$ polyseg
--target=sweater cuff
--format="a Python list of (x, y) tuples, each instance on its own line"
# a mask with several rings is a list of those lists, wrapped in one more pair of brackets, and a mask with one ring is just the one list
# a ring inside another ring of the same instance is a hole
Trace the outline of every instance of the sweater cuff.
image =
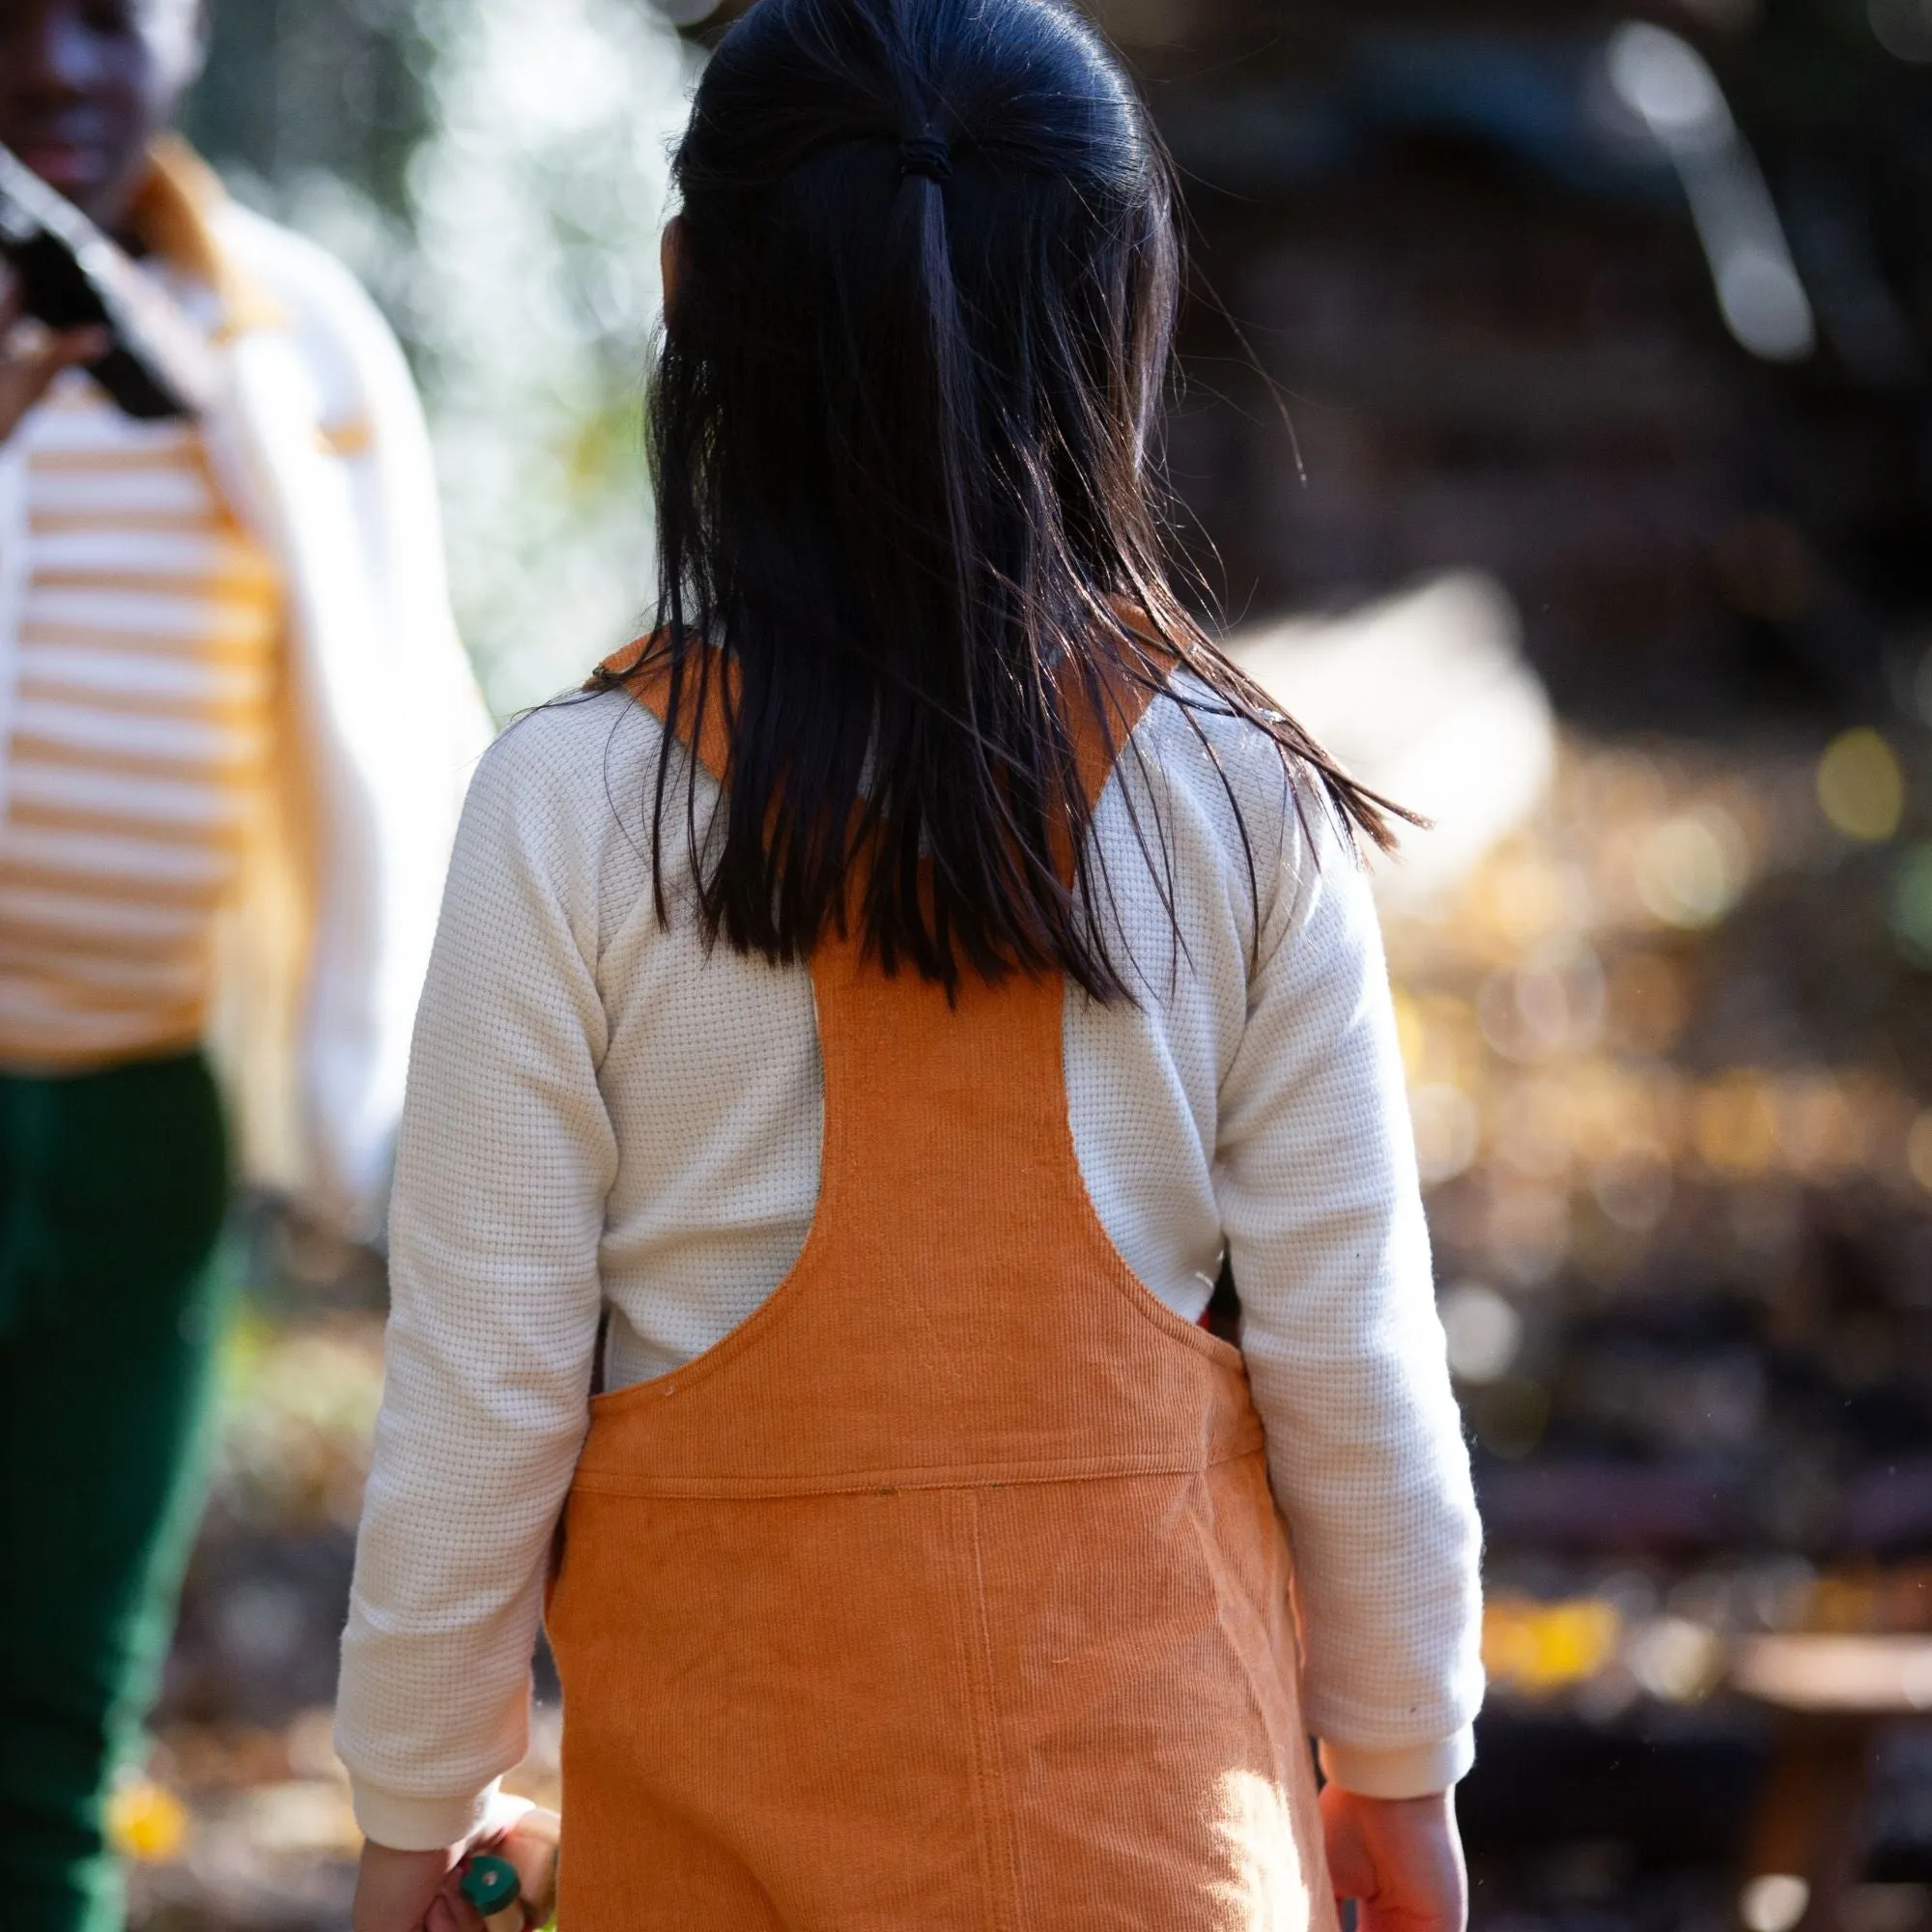
[(1366, 1748), (1321, 1741), (1319, 1757), (1325, 1779), (1364, 1797), (1394, 1800), (1434, 1796), (1460, 1781), (1471, 1769), (1476, 1754), (1472, 1725), (1436, 1744), (1387, 1749)]
[(365, 1837), (379, 1845), (401, 1852), (441, 1850), (467, 1841), (485, 1825), (497, 1792), (497, 1779), (470, 1799), (413, 1798), (380, 1789), (351, 1775), (352, 1799), (355, 1819)]

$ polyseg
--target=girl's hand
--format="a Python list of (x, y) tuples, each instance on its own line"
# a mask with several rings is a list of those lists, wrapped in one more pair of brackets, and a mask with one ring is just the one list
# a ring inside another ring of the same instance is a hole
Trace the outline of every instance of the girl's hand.
[(482, 1932), (484, 1919), (461, 1893), (460, 1881), (465, 1860), (487, 1851), (507, 1858), (518, 1869), (529, 1922), (544, 1923), (554, 1911), (560, 1822), (555, 1813), (533, 1806), (528, 1801), (498, 1794), (483, 1826), (470, 1838), (440, 1850), (425, 1852), (401, 1851), (365, 1841), (353, 1904), (353, 1932)]
[[(437, 1851), (402, 1851), (365, 1841), (359, 1864), (352, 1914), (353, 1932), (422, 1932), (433, 1924), (435, 1932), (461, 1925), (461, 1919), (451, 1916), (445, 1890), (454, 1893), (455, 1875), (469, 1847), (464, 1842)], [(440, 1906), (435, 1922), (430, 1914)]]
[(1464, 1932), (1467, 1909), (1467, 1883), (1451, 1791), (1407, 1801), (1368, 1798), (1331, 1784), (1321, 1790), (1321, 1803), (1331, 1881), (1337, 1897), (1358, 1901), (1357, 1932)]

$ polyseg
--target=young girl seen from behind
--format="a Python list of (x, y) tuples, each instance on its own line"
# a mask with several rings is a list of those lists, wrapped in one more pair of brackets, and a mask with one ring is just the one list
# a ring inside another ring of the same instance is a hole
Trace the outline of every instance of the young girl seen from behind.
[[(356, 1932), (469, 1925), (449, 1875), (501, 1830), (495, 1781), (525, 1751), (531, 1651), (545, 1618), (566, 1704), (561, 1922), (571, 1932), (1140, 1932), (1334, 1926), (1333, 1893), (1364, 1899), (1365, 1928), (1458, 1932), (1463, 1897), (1451, 1804), (1479, 1695), (1475, 1513), (1443, 1357), (1381, 952), (1353, 842), (1387, 838), (1381, 813), (1188, 621), (1165, 578), (1151, 469), (1179, 276), (1169, 174), (1141, 106), (1090, 28), (1050, 0), (758, 0), (712, 57), (676, 164), (683, 212), (667, 236), (668, 321), (651, 403), (662, 578), (655, 634), (501, 739), (472, 786), (416, 1037), (393, 1212), (388, 1378), (346, 1639), (338, 1738), (367, 1836)], [(1244, 1309), (1238, 1349), (1199, 1324), (1225, 1258)]]

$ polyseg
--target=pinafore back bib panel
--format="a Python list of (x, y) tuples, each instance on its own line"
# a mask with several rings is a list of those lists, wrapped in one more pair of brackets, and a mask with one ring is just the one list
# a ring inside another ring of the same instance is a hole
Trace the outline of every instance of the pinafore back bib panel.
[[(1064, 984), (1058, 976), (964, 984), (955, 1000), (908, 973), (885, 978), (851, 940), (830, 939), (810, 960), (825, 1070), (821, 1201), (800, 1260), (773, 1295), (726, 1339), (678, 1371), (594, 1400), (547, 1617), (566, 1696), (561, 1923), (572, 1932), (1334, 1932), (1298, 1690), (1288, 1551), (1267, 1481), (1262, 1432), (1238, 1351), (1171, 1313), (1128, 1271), (1094, 1213), (1072, 1146), (1062, 1064)], [(644, 672), (632, 691), (662, 715), (663, 686)], [(1096, 798), (1112, 760), (1088, 759)]]

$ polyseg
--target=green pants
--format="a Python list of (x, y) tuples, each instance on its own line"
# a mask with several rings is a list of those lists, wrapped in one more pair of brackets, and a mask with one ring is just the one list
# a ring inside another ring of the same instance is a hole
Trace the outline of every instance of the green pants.
[(120, 1876), (101, 1831), (106, 1787), (119, 1761), (135, 1745), (165, 1658), (181, 1575), (199, 1512), (213, 1355), (222, 1310), (213, 1259), (229, 1186), (222, 1112), (204, 1060), (191, 1054), (67, 1078), (0, 1077), (0, 1920), (43, 1932), (106, 1932), (122, 1923)]

